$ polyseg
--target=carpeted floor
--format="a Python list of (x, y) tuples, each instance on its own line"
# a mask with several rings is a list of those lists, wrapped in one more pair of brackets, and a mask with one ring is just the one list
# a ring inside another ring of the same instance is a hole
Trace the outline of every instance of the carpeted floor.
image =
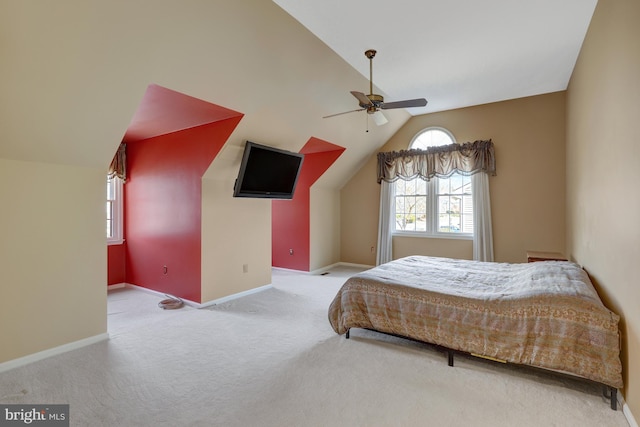
[(432, 347), (363, 330), (353, 330), (349, 340), (335, 334), (327, 321), (327, 308), (339, 287), (356, 269), (341, 267), (321, 276), (274, 270), (273, 288), (206, 309), (186, 308), (164, 311), (156, 307), (160, 298), (135, 289), (110, 291), (108, 320), (111, 339), (0, 374), (0, 403), (69, 403), (72, 426), (448, 426), (568, 426), (629, 427), (621, 411), (611, 411), (598, 385), (525, 368), (458, 356), (454, 368), (448, 367), (445, 355)]

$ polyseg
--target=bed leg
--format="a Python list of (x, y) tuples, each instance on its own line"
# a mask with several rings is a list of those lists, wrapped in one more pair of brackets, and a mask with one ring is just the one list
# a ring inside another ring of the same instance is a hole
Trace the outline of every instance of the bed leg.
[(613, 387), (608, 387), (603, 385), (603, 396), (606, 398), (610, 399), (610, 403), (612, 411), (613, 410), (617, 410), (617, 388)]
[(453, 351), (449, 350), (447, 351), (448, 355), (448, 366), (453, 367), (454, 365), (454, 355)]
[(610, 399), (611, 409), (613, 410), (617, 410), (617, 390), (615, 387), (611, 387), (610, 390)]
[(347, 330), (345, 335), (346, 339), (349, 339), (350, 337), (350, 329)]

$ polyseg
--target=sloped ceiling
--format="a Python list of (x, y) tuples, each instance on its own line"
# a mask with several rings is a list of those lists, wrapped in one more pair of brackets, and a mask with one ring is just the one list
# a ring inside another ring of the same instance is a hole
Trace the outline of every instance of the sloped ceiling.
[(212, 123), (237, 116), (238, 113), (201, 100), (196, 98), (185, 95), (151, 83), (147, 89), (126, 131), (122, 142), (129, 143), (144, 140), (153, 137)]
[[(479, 86), (491, 86), (486, 80), (468, 79), (472, 75), (492, 75), (496, 86), (488, 89), (499, 97), (513, 97), (543, 90), (561, 90), (571, 71), (563, 67), (559, 84), (542, 89), (533, 84), (532, 77), (560, 73), (553, 65), (567, 44), (571, 44), (569, 62), (573, 61), (595, 1), (587, 0), (585, 8), (578, 8), (578, 0), (560, 3), (542, 2), (552, 19), (528, 5), (509, 7), (506, 1), (490, 1), (483, 10), (472, 9), (471, 2), (457, 3), (461, 13), (447, 16), (425, 7), (420, 10), (423, 21), (415, 22), (417, 2), (353, 2), (359, 9), (333, 0), (318, 12), (321, 19), (357, 28), (348, 34), (336, 32), (345, 42), (337, 45), (314, 27), (325, 43), (274, 2), (258, 0), (159, 1), (150, 6), (148, 2), (63, 0), (58, 2), (26, 2), (22, 0), (0, 1), (0, 158), (106, 168), (130, 125), (150, 83), (245, 114), (242, 120), (204, 177), (233, 182), (246, 139), (297, 152), (312, 136), (347, 148), (344, 153), (316, 185), (338, 188), (412, 116), (405, 110), (386, 110), (389, 123), (378, 128), (363, 111), (323, 120), (323, 116), (356, 108), (350, 90), (368, 91), (368, 63), (362, 52), (370, 47), (380, 50), (375, 63), (374, 90), (390, 100), (423, 95), (430, 100), (429, 108), (441, 109), (473, 102), (489, 102), (494, 98), (471, 97)], [(502, 56), (484, 61), (475, 51), (484, 46), (500, 51)], [(575, 19), (579, 30), (566, 36), (559, 28)], [(545, 42), (523, 49), (521, 34)], [(523, 67), (520, 57), (537, 57), (539, 61)], [(433, 74), (426, 73), (425, 63), (415, 64), (416, 58), (426, 61)], [(520, 92), (507, 90), (519, 81)], [(508, 77), (504, 68), (521, 72)], [(521, 16), (535, 12), (530, 23)], [(184, 107), (171, 105), (176, 115)], [(519, 62), (519, 67), (507, 67), (510, 62)], [(172, 118), (162, 125), (169, 130)], [(520, 20), (509, 21), (518, 12)], [(435, 2), (424, 3), (435, 9)], [(309, 9), (309, 1), (300, 5)]]
[[(246, 0), (240, 2), (187, 0), (183, 1), (134, 2), (123, 0), (100, 2), (65, 0), (53, 3), (7, 0), (0, 3), (0, 68), (0, 158), (106, 168), (133, 120), (149, 85), (154, 84), (246, 115), (207, 173), (208, 178), (234, 181), (244, 141), (250, 140), (297, 152), (312, 136), (348, 148), (321, 183), (333, 187), (342, 185), (368, 156), (386, 141), (410, 116), (404, 111), (394, 111), (387, 126), (378, 127), (368, 122), (365, 113), (326, 120), (322, 116), (354, 107), (349, 89), (368, 86), (368, 80), (272, 1)], [(177, 114), (182, 106), (171, 106)]]
[(509, 0), (461, 0), (453, 1), (431, 0), (402, 0), (393, 2), (382, 0), (321, 1), (307, 0), (273, 0), (278, 4), (365, 76), (369, 77), (369, 62), (363, 53), (367, 48), (379, 51), (374, 60), (373, 81), (389, 95), (387, 101), (425, 97), (429, 102), (426, 107), (409, 109), (415, 115), (565, 90), (598, 0), (539, 0), (526, 2)]

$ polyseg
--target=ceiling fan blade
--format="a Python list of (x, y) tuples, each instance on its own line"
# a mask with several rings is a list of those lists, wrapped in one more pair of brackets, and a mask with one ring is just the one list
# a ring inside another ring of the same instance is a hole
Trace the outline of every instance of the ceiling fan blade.
[(373, 104), (369, 98), (364, 94), (360, 92), (354, 91), (349, 92), (355, 97), (359, 100), (359, 105), (363, 107), (364, 108), (369, 106), (373, 106)]
[(352, 110), (335, 114), (330, 115), (326, 116), (321, 117), (323, 118), (329, 118), (337, 116), (354, 112), (363, 111), (365, 110), (362, 108), (360, 109)]
[(387, 123), (388, 123), (388, 119), (386, 117), (382, 112), (378, 110), (373, 114), (371, 116), (377, 126), (381, 126)]
[(427, 100), (423, 98), (419, 98), (421, 99), (416, 99), (384, 103), (379, 107), (382, 109), (409, 108), (412, 107), (422, 107), (427, 105)]

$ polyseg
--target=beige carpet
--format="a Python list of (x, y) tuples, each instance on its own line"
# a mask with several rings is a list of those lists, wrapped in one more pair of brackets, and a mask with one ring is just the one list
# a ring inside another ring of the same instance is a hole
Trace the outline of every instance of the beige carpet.
[(337, 268), (322, 277), (275, 270), (273, 276), (273, 288), (206, 309), (184, 308), (165, 312), (157, 307), (158, 297), (133, 289), (112, 291), (109, 296), (109, 340), (0, 374), (0, 403), (69, 403), (72, 426), (493, 426), (589, 426), (628, 427), (622, 412), (610, 410), (597, 385), (515, 366), (510, 366), (459, 356), (453, 368), (447, 366), (446, 356), (432, 347), (363, 330), (354, 330), (349, 340), (335, 334), (327, 321), (327, 308), (339, 287), (355, 269)]

